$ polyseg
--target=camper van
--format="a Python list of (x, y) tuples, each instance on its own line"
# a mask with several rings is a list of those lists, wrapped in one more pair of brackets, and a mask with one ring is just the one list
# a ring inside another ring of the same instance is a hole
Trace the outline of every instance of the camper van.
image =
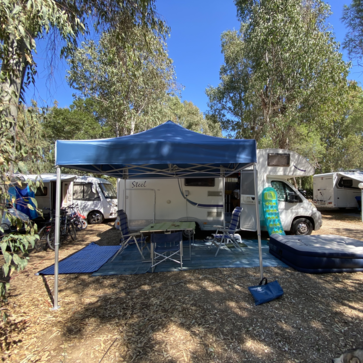
[[(198, 229), (208, 231), (215, 231), (215, 225), (219, 225), (230, 218), (231, 213), (236, 206), (241, 206), (240, 228), (243, 230), (256, 231), (254, 178), (252, 167), (225, 178), (204, 178), (123, 180), (119, 179), (117, 185), (118, 205), (126, 209), (131, 229), (139, 229), (151, 223), (166, 221), (195, 221)], [(257, 151), (258, 188), (261, 225), (262, 229), (266, 229), (260, 198), (263, 189), (269, 185), (276, 189), (279, 199), (279, 207), (280, 217), (284, 230), (296, 234), (309, 234), (314, 230), (318, 230), (322, 224), (321, 215), (313, 204), (306, 200), (302, 194), (286, 180), (290, 178), (313, 175), (314, 169), (305, 158), (294, 152), (281, 149), (262, 149)], [(223, 199), (223, 190), (225, 194)]]
[[(112, 219), (117, 217), (117, 197), (116, 192), (112, 184), (108, 181), (104, 179), (84, 176), (61, 174), (61, 207), (66, 207), (74, 203), (78, 204), (78, 207), (81, 214), (87, 217), (88, 223), (94, 224), (97, 223), (102, 223), (104, 219)], [(55, 210), (56, 186), (57, 174), (41, 174), (43, 184), (43, 188), (38, 188), (35, 194), (39, 209), (46, 209)], [(23, 175), (24, 179), (39, 180), (39, 176), (35, 175)]]
[(335, 172), (313, 175), (313, 202), (317, 207), (328, 208), (360, 208), (361, 191), (358, 186), (358, 184), (363, 182), (363, 172), (359, 171), (346, 171), (342, 172)]

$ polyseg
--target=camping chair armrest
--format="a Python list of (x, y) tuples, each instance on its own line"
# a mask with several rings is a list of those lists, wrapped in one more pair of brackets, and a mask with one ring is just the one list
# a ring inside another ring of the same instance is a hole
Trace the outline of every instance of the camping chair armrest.
[(122, 236), (126, 239), (128, 239), (134, 237), (141, 236), (145, 238), (146, 239), (149, 237), (144, 237), (144, 235), (140, 232), (136, 232), (134, 233), (130, 233), (126, 235)]

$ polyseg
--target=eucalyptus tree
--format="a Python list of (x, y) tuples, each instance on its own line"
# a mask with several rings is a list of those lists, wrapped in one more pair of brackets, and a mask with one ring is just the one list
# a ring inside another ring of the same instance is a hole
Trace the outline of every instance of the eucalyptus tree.
[(68, 78), (70, 85), (82, 93), (82, 97), (90, 97), (97, 103), (99, 113), (114, 131), (115, 136), (127, 135), (139, 131), (147, 129), (161, 122), (160, 111), (165, 97), (177, 89), (173, 63), (168, 56), (166, 44), (160, 35), (152, 31), (142, 32), (136, 27), (129, 35), (128, 44), (120, 44), (115, 40), (113, 32), (104, 33), (98, 43), (91, 41), (82, 43), (82, 47), (77, 50), (69, 60), (70, 68)]
[(210, 102), (210, 114), (219, 118), (224, 128), (234, 133), (239, 137), (252, 137), (259, 140), (267, 136), (275, 147), (289, 148), (292, 141), (305, 136), (298, 131), (302, 127), (308, 131), (314, 130), (317, 124), (329, 124), (337, 114), (343, 114), (347, 106), (348, 85), (346, 79), (349, 67), (343, 60), (333, 36), (326, 26), (325, 21), (329, 13), (329, 6), (320, 0), (271, 0), (267, 1), (247, 0), (235, 0), (239, 16), (242, 21), (240, 31), (229, 31), (222, 34), (222, 47), (225, 63), (220, 70), (220, 83), (218, 87), (208, 87), (207, 92)]
[[(33, 82), (37, 67), (34, 58), (37, 48), (37, 43), (39, 39), (47, 37), (49, 41), (49, 49), (56, 51), (60, 43), (60, 55), (69, 56), (76, 49), (78, 36), (87, 34), (90, 26), (94, 26), (97, 31), (113, 29), (115, 38), (121, 44), (127, 44), (128, 35), (135, 28), (146, 31), (150, 28), (163, 37), (168, 31), (163, 21), (156, 16), (154, 0), (109, 0), (105, 1), (85, 0), (1, 0), (0, 5), (0, 221), (4, 212), (7, 213), (7, 207), (9, 199), (8, 187), (15, 182), (12, 177), (14, 171), (26, 172), (26, 166), (22, 158), (27, 156), (26, 160), (28, 164), (33, 160), (35, 168), (37, 159), (42, 158), (42, 150), (40, 146), (33, 148), (34, 142), (27, 143), (20, 137), (22, 129), (19, 114), (21, 108), (19, 104), (24, 100), (26, 86)], [(18, 252), (27, 250), (29, 243), (34, 243), (34, 234), (37, 228), (29, 227), (29, 233), (24, 235), (13, 235), (2, 238), (0, 245), (5, 259), (3, 267), (5, 278), (11, 269), (24, 267), (26, 261), (19, 257)], [(34, 106), (26, 110), (24, 114), (28, 121), (40, 117)], [(0, 281), (0, 299), (5, 296), (5, 284)], [(27, 136), (37, 139), (38, 131), (30, 129), (35, 132)], [(14, 219), (13, 223), (21, 223)], [(35, 188), (40, 185), (37, 181)], [(11, 253), (7, 252), (10, 247)]]
[(363, 50), (363, 2), (360, 0), (352, 0), (351, 5), (344, 5), (343, 15), (342, 19), (348, 28), (348, 32), (347, 33), (343, 44), (344, 48), (348, 51), (350, 57), (358, 62), (359, 65), (362, 66)]
[(163, 120), (170, 120), (184, 127), (193, 131), (208, 135), (215, 136), (222, 136), (220, 125), (218, 121), (210, 118), (206, 118), (197, 106), (192, 103), (185, 100), (182, 103), (180, 99), (177, 95), (173, 96), (168, 96), (165, 101), (161, 111), (161, 116)]
[(340, 169), (346, 170), (351, 169), (363, 169), (363, 90), (354, 81), (349, 86), (349, 95), (350, 105), (345, 115), (339, 117), (335, 117), (330, 124), (319, 130), (322, 143), (324, 146), (324, 151), (319, 163), (322, 172), (329, 172), (336, 171)]

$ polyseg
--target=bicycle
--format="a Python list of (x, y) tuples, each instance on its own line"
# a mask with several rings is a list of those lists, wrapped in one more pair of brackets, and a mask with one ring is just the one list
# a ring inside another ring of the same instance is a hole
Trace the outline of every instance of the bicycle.
[(81, 214), (78, 208), (78, 204), (73, 204), (67, 207), (69, 208), (71, 212), (70, 214), (72, 218), (74, 224), (77, 230), (82, 230), (87, 228), (88, 224), (86, 220), (86, 217)]
[[(74, 242), (76, 239), (76, 228), (72, 219), (67, 213), (66, 207), (61, 209), (60, 226), (60, 239), (59, 244), (64, 241), (69, 235)], [(55, 248), (55, 220), (52, 220), (49, 225), (45, 226), (46, 230), (46, 236), (48, 245), (53, 251)]]

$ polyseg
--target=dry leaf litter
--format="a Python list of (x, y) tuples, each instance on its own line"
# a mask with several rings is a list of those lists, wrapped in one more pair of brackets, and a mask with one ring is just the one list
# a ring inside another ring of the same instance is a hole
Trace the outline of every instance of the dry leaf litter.
[[(10, 316), (7, 324), (1, 324), (0, 339), (1, 361), (26, 363), (35, 362), (186, 362), (328, 362), (348, 348), (363, 346), (363, 272), (315, 275), (301, 273), (289, 268), (265, 268), (265, 275), (271, 282), (277, 278), (285, 293), (281, 299), (256, 307), (247, 287), (259, 282), (259, 268), (211, 269), (177, 272), (122, 276), (93, 277), (81, 274), (59, 275), (59, 310), (53, 311), (51, 297), (54, 281), (53, 276), (38, 277), (34, 273), (54, 263), (54, 251), (30, 252), (30, 262), (25, 270), (12, 276), (10, 293), (6, 307)], [(60, 247), (60, 260), (93, 242), (103, 245), (118, 245), (118, 234), (110, 222), (99, 225), (91, 225), (85, 231), (79, 232), (77, 242), (68, 241)], [(358, 214), (346, 213), (323, 212), (323, 229), (313, 233), (341, 235), (363, 240), (363, 225)], [(246, 238), (255, 238), (254, 234), (242, 234)]]

